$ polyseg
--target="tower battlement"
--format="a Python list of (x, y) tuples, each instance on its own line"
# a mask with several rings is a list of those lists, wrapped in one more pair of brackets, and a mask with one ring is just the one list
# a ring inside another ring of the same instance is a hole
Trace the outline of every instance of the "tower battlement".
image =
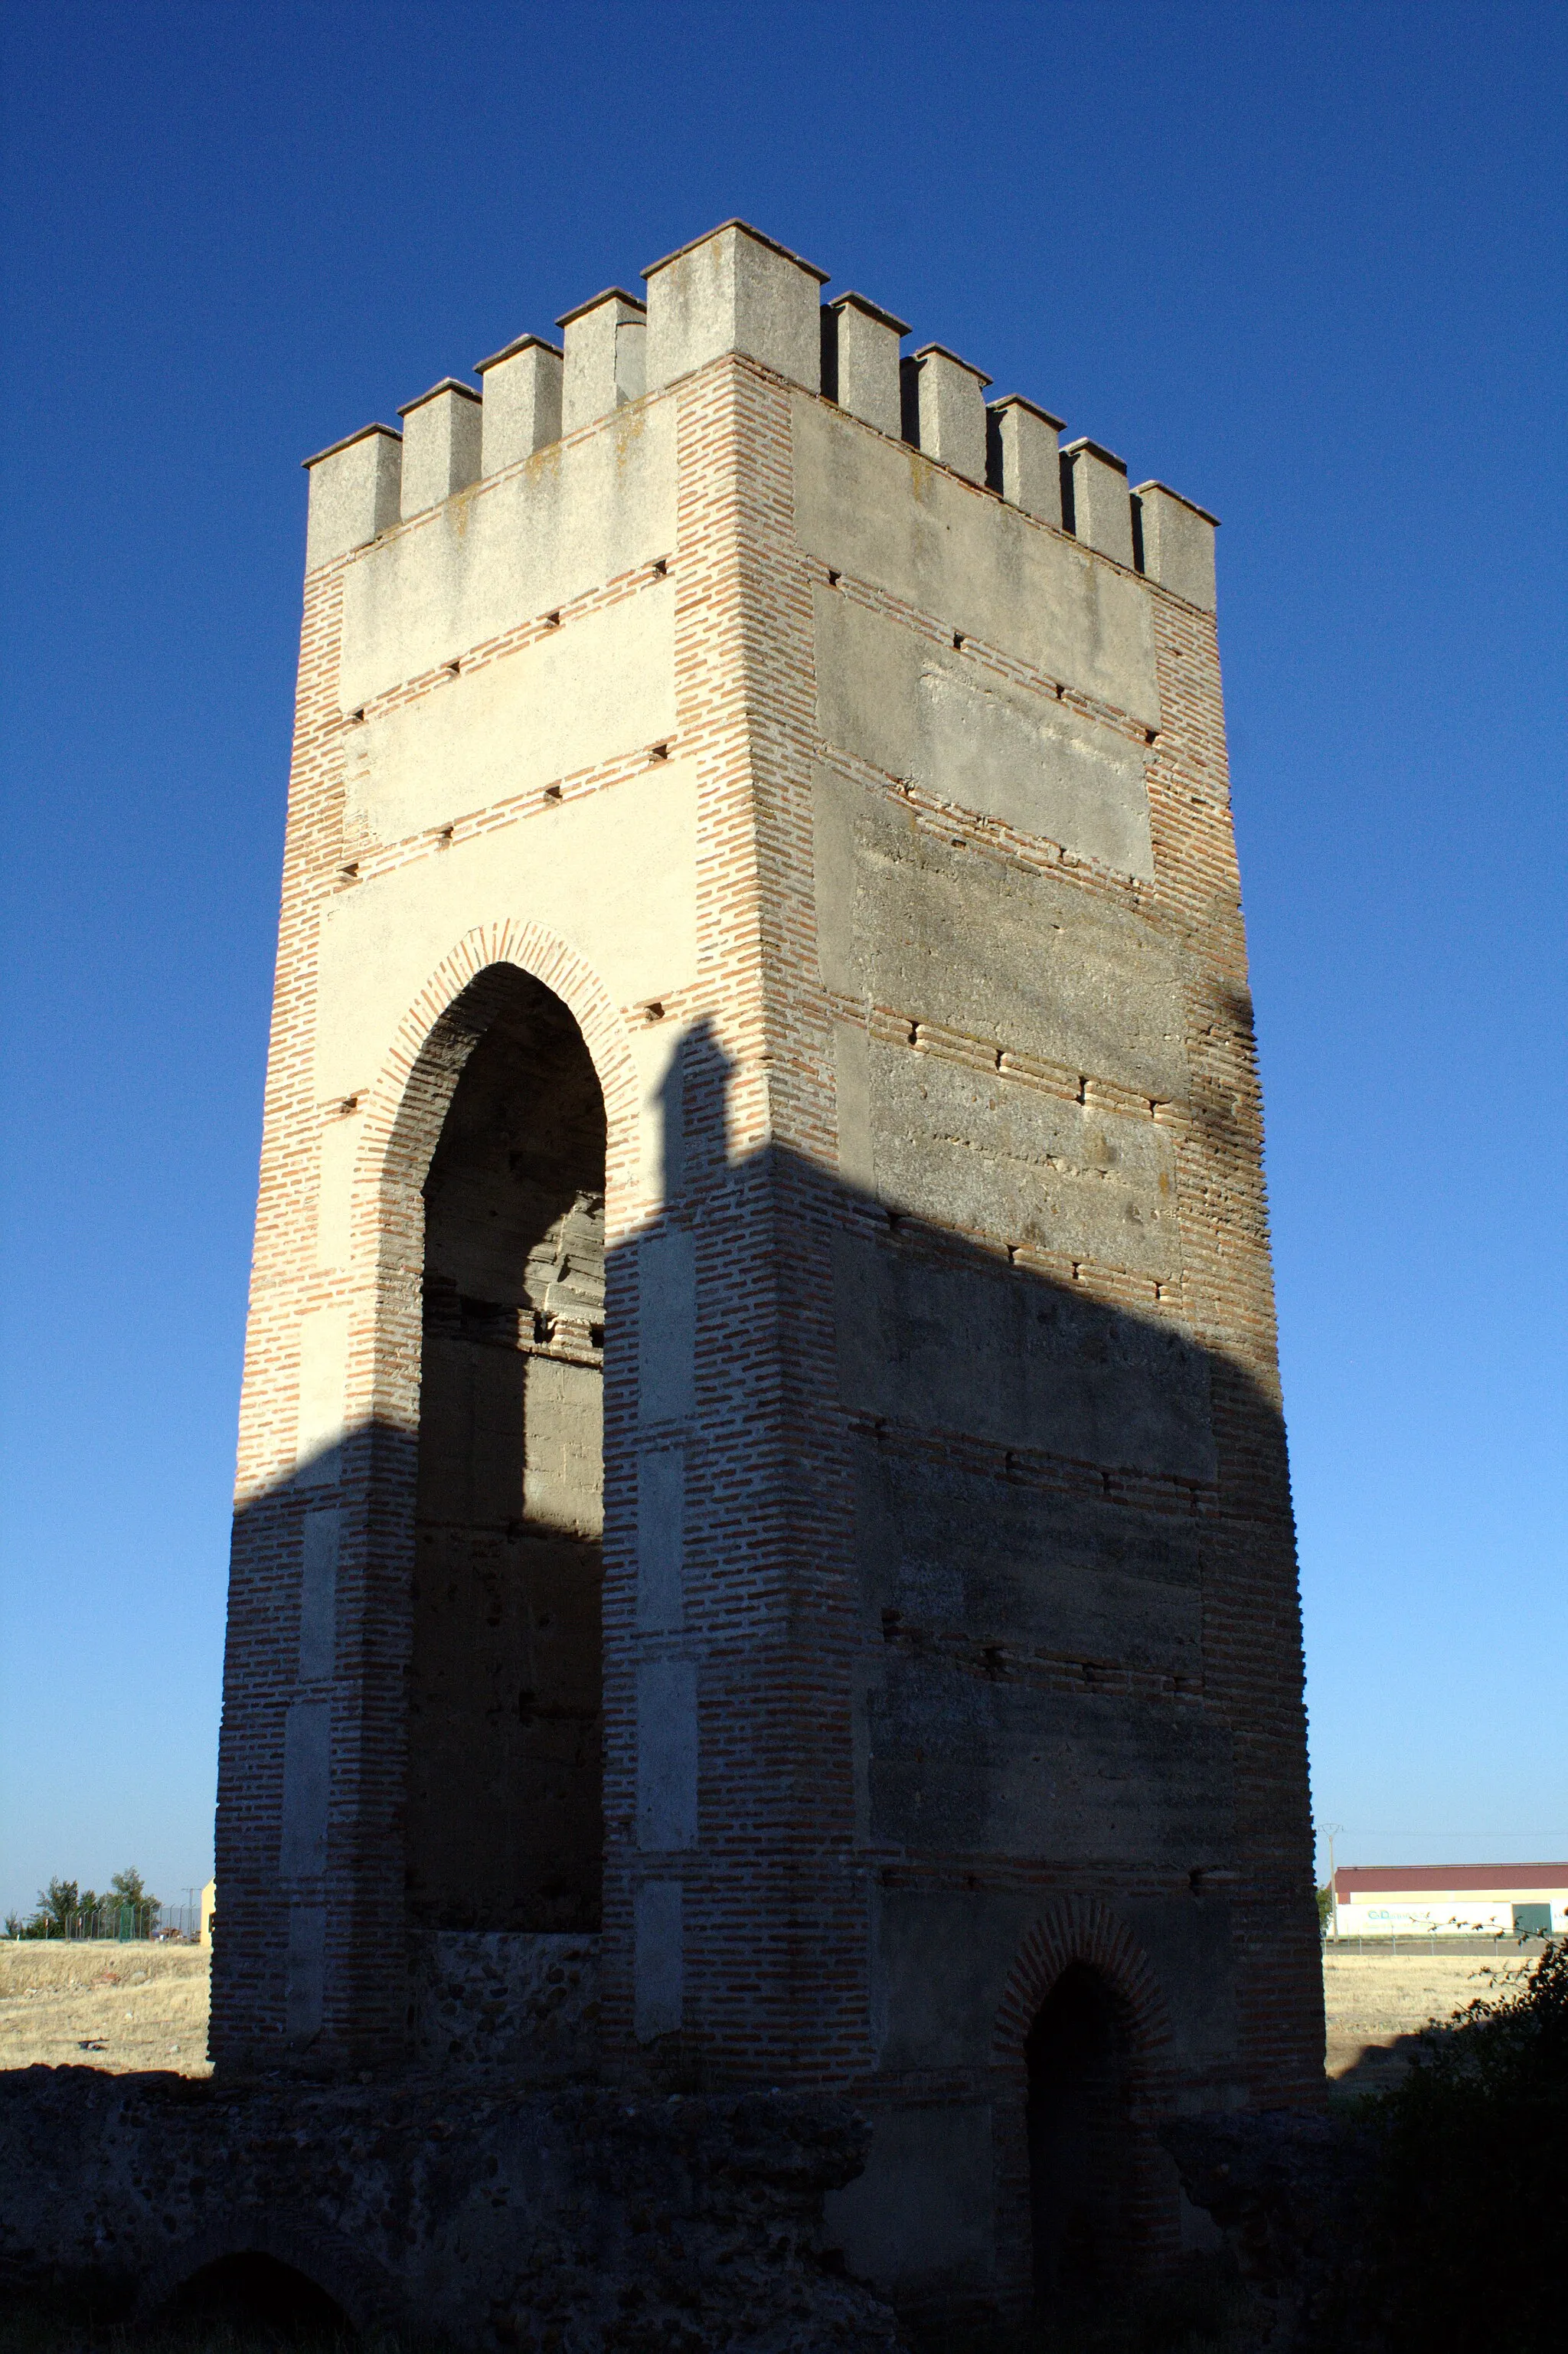
[(1153, 480), (1128, 489), (1126, 463), (1086, 438), (1058, 447), (1063, 420), (1017, 394), (986, 401), (991, 378), (938, 342), (902, 355), (907, 324), (855, 292), (821, 298), (830, 274), (735, 219), (648, 267), (646, 302), (613, 287), (561, 315), (562, 346), (527, 334), (478, 366), (483, 394), (450, 378), (400, 410), (406, 432), (374, 425), (305, 461), (312, 477), (308, 569), (351, 553), (392, 526), (526, 460), (629, 404), (662, 393), (721, 355), (740, 354), (1049, 526), (1208, 610), (1214, 607), (1213, 515)]

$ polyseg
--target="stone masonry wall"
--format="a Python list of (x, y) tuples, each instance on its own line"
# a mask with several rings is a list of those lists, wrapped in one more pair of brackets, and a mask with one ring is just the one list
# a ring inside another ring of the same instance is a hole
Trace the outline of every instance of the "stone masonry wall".
[(858, 2163), (864, 2132), (839, 2105), (765, 2095), (640, 2102), (593, 2090), (518, 2094), (491, 2085), (241, 2089), (162, 2076), (106, 2078), (90, 2070), (37, 2068), (0, 2076), (0, 2287), (78, 2300), (95, 2318), (154, 2316), (191, 2278), (236, 2253), (261, 2253), (303, 2275), (335, 2301), (351, 2327), (509, 2354), (639, 2354), (678, 2345), (695, 2354), (891, 2354), (898, 2337), (888, 2307), (821, 2264), (821, 2194)]

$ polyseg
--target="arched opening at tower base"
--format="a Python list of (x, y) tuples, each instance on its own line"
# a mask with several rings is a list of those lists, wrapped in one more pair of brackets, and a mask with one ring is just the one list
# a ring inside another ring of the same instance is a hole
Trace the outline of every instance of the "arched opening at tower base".
[(1130, 2024), (1125, 2003), (1101, 1971), (1075, 1962), (1063, 1971), (1040, 2009), (1027, 2040), (1029, 2157), (1033, 2284), (1037, 2304), (1046, 2310), (1067, 2309), (1124, 2285), (1132, 2249), (1130, 2229), (1135, 2152), (1131, 2116)]
[(502, 1002), (459, 1076), (425, 1182), (423, 1328), (408, 1741), (407, 1888), (410, 1925), (424, 1931), (597, 1932), (600, 1922), (602, 1851), (601, 1673), (602, 1395), (606, 1119), (602, 1093), (583, 1038), (566, 1005), (540, 983), (510, 968), (485, 975), (485, 992)]
[(263, 2251), (248, 2248), (213, 2260), (190, 2275), (166, 2302), (160, 2316), (183, 2338), (237, 2346), (313, 2345), (340, 2348), (355, 2334), (343, 2307), (310, 2276)]

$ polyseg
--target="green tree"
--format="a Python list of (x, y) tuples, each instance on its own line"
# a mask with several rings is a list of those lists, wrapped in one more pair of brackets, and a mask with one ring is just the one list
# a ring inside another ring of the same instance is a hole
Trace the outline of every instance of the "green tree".
[(54, 1877), (38, 1894), (34, 1917), (26, 1933), (37, 1936), (67, 1935), (74, 1925), (83, 1925), (111, 1900), (88, 1887), (80, 1887), (76, 1881)]
[(41, 1924), (48, 1923), (49, 1934), (67, 1935), (71, 1918), (82, 1909), (78, 1882), (53, 1877), (37, 1896), (37, 1918)]
[(112, 1874), (108, 1893), (102, 1902), (128, 1905), (157, 1911), (161, 1901), (147, 1890), (140, 1872), (132, 1867)]

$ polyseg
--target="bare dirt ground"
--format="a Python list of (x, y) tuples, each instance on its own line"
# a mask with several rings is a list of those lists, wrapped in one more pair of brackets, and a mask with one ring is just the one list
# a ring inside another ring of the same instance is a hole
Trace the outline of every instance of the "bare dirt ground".
[(1326, 1951), (1323, 1965), (1328, 2037), (1327, 2073), (1347, 2090), (1370, 2093), (1397, 2079), (1407, 2065), (1419, 2031), (1432, 2020), (1442, 2022), (1477, 1997), (1491, 1999), (1530, 1974), (1534, 1956), (1501, 1955), (1489, 1945), (1485, 1952), (1419, 1954)]
[(0, 1942), (0, 2069), (15, 2069), (33, 2064), (89, 2065), (117, 2073), (156, 2069), (205, 2077), (211, 2073), (207, 2052), (210, 1954), (198, 1948), (105, 1941), (63, 1944)]
[[(162, 2068), (191, 2076), (207, 2076), (207, 2042), (210, 1956), (197, 1948), (106, 1943), (61, 1945), (0, 1943), (0, 2069), (35, 2064), (90, 2065), (113, 2073)], [(1326, 1953), (1324, 1962), (1329, 2077), (1348, 2090), (1370, 2092), (1403, 2072), (1419, 2030), (1433, 2020), (1443, 2020), (1477, 1996), (1491, 1996), (1531, 1969), (1531, 1959), (1499, 1955), (1489, 1946), (1474, 1954)]]

